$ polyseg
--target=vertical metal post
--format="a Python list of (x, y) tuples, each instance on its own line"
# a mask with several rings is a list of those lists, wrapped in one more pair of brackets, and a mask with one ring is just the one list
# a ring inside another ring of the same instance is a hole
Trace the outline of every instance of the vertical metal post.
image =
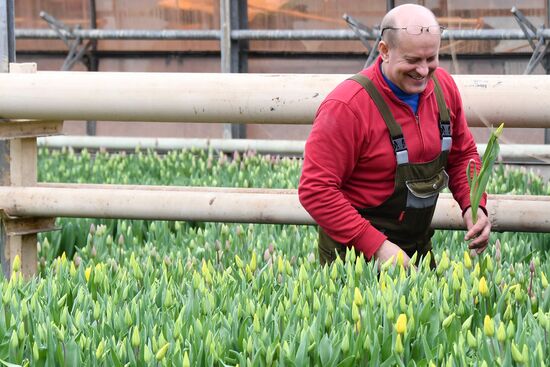
[[(88, 70), (93, 72), (98, 71), (99, 60), (98, 60), (96, 52), (97, 50), (97, 40), (91, 40), (91, 46), (87, 66)], [(97, 19), (96, 4), (96, 0), (89, 0), (90, 22), (90, 29), (97, 29)], [(90, 120), (86, 122), (86, 134), (90, 136), (96, 135), (97, 122), (94, 120)]]
[[(545, 1), (546, 14), (545, 25), (546, 28), (550, 27), (550, 0)], [(542, 62), (547, 74), (550, 74), (550, 55), (547, 51)], [(550, 129), (546, 128), (545, 130), (544, 139), (544, 143), (546, 144), (550, 144)]]
[(386, 10), (387, 12), (394, 8), (395, 6), (395, 0), (387, 0), (386, 3)]
[[(14, 20), (14, 0), (0, 0), (0, 72), (9, 72), (9, 62), (15, 62), (15, 43)], [(4, 140), (0, 142), (0, 185), (10, 185), (11, 181), (10, 140)], [(4, 224), (0, 218), (0, 260), (2, 268), (5, 274), (9, 275), (11, 265), (6, 258), (5, 249), (6, 251), (6, 232), (3, 230)]]
[[(232, 42), (232, 72), (247, 73), (248, 71), (248, 62), (249, 40), (236, 40)], [(238, 30), (248, 29), (248, 11), (247, 0), (234, 0), (232, 3), (232, 29), (240, 29)]]
[(9, 62), (15, 62), (15, 42), (14, 19), (14, 4), (13, 0), (0, 0), (0, 72), (9, 72)]
[[(248, 27), (247, 8), (247, 0), (220, 0), (220, 15), (221, 37), (220, 41), (221, 57), (221, 72), (226, 73), (248, 72), (247, 54), (248, 50), (248, 41), (231, 40), (231, 30), (238, 29), (244, 29)], [(246, 138), (246, 126), (243, 124), (224, 124), (224, 138)]]

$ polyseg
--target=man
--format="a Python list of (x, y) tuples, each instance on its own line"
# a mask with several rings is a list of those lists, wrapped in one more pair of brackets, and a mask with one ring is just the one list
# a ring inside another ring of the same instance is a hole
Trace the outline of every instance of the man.
[(463, 217), (467, 230), (465, 240), (469, 240), (469, 248), (480, 254), (486, 249), (491, 227), (485, 208), (485, 194), (480, 205), (477, 222), (473, 225), (466, 171), (466, 167), (472, 158), (480, 168), (480, 161), (476, 146), (466, 121), (459, 92), (452, 78), (439, 65), (438, 55), (442, 30), (431, 10), (418, 5), (406, 4), (392, 9), (383, 19), (381, 25), (382, 39), (378, 47), (380, 55), (375, 64), (335, 88), (319, 107), (311, 132), (306, 144), (303, 169), (299, 187), (299, 197), (302, 204), (319, 225), (319, 251), (321, 264), (333, 261), (337, 253), (342, 257), (349, 246), (365, 254), (366, 258), (385, 262), (403, 250), (405, 266), (416, 251), (422, 256), (430, 252), (432, 231), (430, 225), (439, 191), (448, 186), (463, 212)]

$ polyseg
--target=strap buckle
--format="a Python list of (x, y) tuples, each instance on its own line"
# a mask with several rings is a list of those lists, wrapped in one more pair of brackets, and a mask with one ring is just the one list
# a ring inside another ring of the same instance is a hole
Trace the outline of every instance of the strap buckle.
[(451, 125), (450, 121), (441, 121), (439, 122), (440, 136), (442, 139), (446, 137), (451, 137)]
[(396, 153), (402, 151), (407, 150), (407, 147), (403, 135), (400, 135), (396, 137), (392, 137), (392, 144), (393, 148)]

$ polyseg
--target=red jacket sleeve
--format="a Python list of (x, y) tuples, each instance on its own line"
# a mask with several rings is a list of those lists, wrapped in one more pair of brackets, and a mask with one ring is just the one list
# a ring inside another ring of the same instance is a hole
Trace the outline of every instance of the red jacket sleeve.
[[(460, 207), (463, 211), (470, 206), (470, 192), (466, 173), (466, 169), (471, 159), (474, 160), (478, 173), (481, 167), (481, 162), (475, 141), (467, 125), (462, 102), (457, 86), (451, 76), (445, 72), (440, 72), (438, 77), (443, 79), (446, 86), (447, 91), (446, 95), (448, 99), (447, 102), (451, 112), (452, 130), (452, 147), (449, 154), (447, 170), (450, 178), (449, 183), (449, 188)], [(487, 198), (485, 192), (480, 203), (480, 207), (485, 207)]]
[(313, 218), (327, 233), (334, 240), (341, 243), (350, 244), (370, 258), (387, 238), (359, 214), (341, 190), (342, 186), (353, 171), (361, 153), (362, 146), (368, 143), (364, 128), (348, 105), (342, 101), (327, 99), (319, 108), (310, 134), (306, 143), (302, 173), (298, 189), (300, 202)]

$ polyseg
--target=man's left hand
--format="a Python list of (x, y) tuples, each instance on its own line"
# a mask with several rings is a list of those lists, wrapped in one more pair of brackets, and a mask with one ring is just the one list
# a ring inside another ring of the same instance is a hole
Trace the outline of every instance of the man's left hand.
[(477, 254), (481, 254), (486, 249), (488, 244), (491, 227), (491, 223), (483, 210), (478, 209), (477, 217), (477, 221), (475, 225), (473, 223), (472, 216), (472, 212), (471, 208), (468, 208), (465, 213), (463, 217), (464, 222), (467, 228), (467, 232), (465, 238), (466, 241), (471, 241), (468, 246), (471, 250), (475, 250)]

